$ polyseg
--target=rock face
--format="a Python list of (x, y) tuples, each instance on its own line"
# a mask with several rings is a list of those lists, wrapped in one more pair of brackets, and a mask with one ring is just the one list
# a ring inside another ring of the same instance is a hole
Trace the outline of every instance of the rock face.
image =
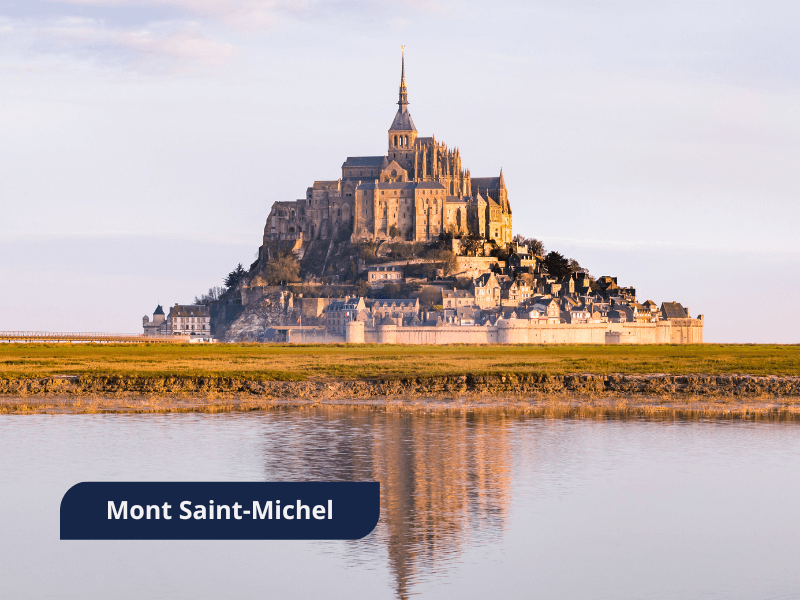
[[(300, 314), (294, 310), (293, 296), (288, 292), (273, 292), (247, 305), (242, 313), (230, 324), (220, 339), (224, 342), (260, 342), (266, 340), (267, 330), (275, 326), (296, 324)], [(304, 316), (303, 321), (307, 321)]]
[[(359, 380), (294, 381), (254, 380), (226, 377), (160, 377), (83, 376), (27, 379), (0, 379), (0, 395), (20, 397), (46, 395), (76, 396), (131, 393), (136, 394), (231, 394), (267, 398), (296, 398), (309, 400), (394, 399), (442, 397), (464, 394), (492, 399), (500, 396), (531, 396), (552, 395), (639, 397), (644, 396), (664, 397), (769, 398), (800, 398), (800, 377), (733, 375), (625, 375), (621, 374), (605, 375), (581, 374), (558, 375), (538, 374), (514, 375), (467, 375), (453, 376)], [(247, 331), (243, 324), (240, 331)]]

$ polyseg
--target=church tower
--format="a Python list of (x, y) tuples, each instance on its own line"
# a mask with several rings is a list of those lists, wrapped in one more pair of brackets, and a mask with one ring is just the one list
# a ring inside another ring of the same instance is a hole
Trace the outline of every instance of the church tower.
[(404, 68), (404, 46), (402, 50), (401, 67), (401, 79), (399, 91), (398, 111), (388, 132), (388, 157), (389, 161), (395, 160), (410, 172), (413, 170), (415, 154), (415, 141), (418, 133), (408, 110), (408, 102)]

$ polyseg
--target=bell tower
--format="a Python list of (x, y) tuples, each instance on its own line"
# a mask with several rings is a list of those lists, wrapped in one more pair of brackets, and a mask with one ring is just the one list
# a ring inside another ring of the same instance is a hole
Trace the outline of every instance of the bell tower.
[(408, 110), (408, 102), (404, 68), (404, 46), (401, 46), (401, 80), (399, 90), (398, 110), (388, 132), (388, 161), (395, 160), (407, 170), (413, 170), (416, 137), (418, 133)]

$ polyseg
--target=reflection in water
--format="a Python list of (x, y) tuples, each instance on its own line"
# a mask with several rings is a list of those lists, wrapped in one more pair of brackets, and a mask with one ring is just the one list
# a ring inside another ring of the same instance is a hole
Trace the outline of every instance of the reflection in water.
[(283, 413), (284, 427), (270, 428), (264, 441), (267, 480), (375, 480), (381, 482), (381, 519), (375, 531), (365, 540), (350, 545), (356, 556), (366, 548), (373, 552), (386, 548), (400, 598), (408, 597), (412, 585), (427, 574), (441, 574), (457, 559), (465, 545), (473, 545), (502, 537), (504, 523), (510, 504), (511, 451), (508, 418), (498, 413), (426, 416), (369, 411), (321, 411), (312, 416), (298, 411)]

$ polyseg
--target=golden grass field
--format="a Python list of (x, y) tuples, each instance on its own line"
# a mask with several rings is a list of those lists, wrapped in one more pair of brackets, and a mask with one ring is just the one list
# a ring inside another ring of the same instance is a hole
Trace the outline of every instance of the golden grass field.
[(583, 373), (602, 374), (734, 374), (800, 376), (800, 345), (671, 345), (625, 346), (587, 345), (565, 346), (482, 346), (284, 345), (242, 344), (191, 345), (155, 344), (7, 344), (0, 346), (0, 378), (19, 379), (67, 375), (168, 376), (201, 377), (233, 377), (259, 380), (300, 381), (312, 378), (360, 379), (367, 378), (436, 376), (463, 374)]

